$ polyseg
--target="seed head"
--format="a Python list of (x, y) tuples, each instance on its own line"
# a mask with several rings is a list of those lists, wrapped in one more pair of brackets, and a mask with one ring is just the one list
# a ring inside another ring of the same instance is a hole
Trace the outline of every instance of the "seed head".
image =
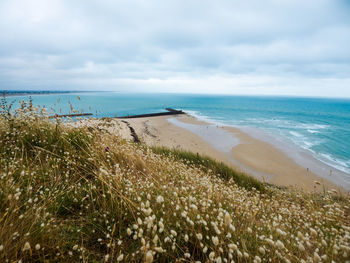
[(31, 247), (29, 242), (26, 242), (22, 250), (24, 251), (31, 250)]
[(219, 240), (217, 236), (213, 236), (212, 239), (213, 244), (216, 246), (219, 244)]
[(146, 263), (150, 263), (153, 262), (153, 258), (152, 251), (148, 251), (146, 254), (145, 259)]

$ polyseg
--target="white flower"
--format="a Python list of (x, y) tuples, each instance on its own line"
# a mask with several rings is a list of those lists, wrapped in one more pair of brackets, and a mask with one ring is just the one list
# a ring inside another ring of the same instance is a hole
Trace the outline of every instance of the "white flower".
[(211, 252), (209, 255), (209, 257), (212, 261), (213, 260), (215, 256), (215, 252)]
[(145, 259), (146, 263), (150, 263), (154, 260), (153, 259), (152, 251), (148, 251), (146, 254)]
[(316, 230), (312, 228), (310, 228), (310, 231), (312, 236), (316, 236), (317, 234)]
[(184, 238), (185, 242), (188, 242), (189, 238), (187, 234), (186, 233)]
[(4, 246), (2, 245), (0, 245), (0, 253), (4, 248)]
[(217, 263), (222, 263), (222, 260), (220, 256), (216, 258), (215, 261)]
[(157, 203), (161, 203), (165, 201), (164, 200), (163, 196), (159, 195), (157, 198)]
[(40, 244), (36, 244), (35, 247), (36, 250), (40, 250), (41, 247)]
[(224, 220), (224, 223), (226, 227), (230, 225), (231, 223), (231, 217), (229, 213), (227, 212), (226, 212)]
[(276, 241), (276, 246), (280, 249), (284, 249), (284, 246), (283, 242), (282, 242), (279, 240)]
[(186, 253), (183, 255), (187, 258), (190, 258), (191, 257), (190, 253)]
[(122, 261), (124, 257), (124, 255), (122, 254), (118, 256), (117, 261), (118, 262)]
[(259, 247), (258, 251), (262, 254), (264, 255), (265, 253), (265, 249), (263, 247)]
[(298, 245), (298, 249), (303, 252), (304, 250), (305, 252), (305, 248), (302, 243), (299, 243)]
[(153, 243), (156, 245), (159, 239), (158, 235), (155, 235), (154, 239), (153, 237)]
[(314, 258), (313, 256), (314, 262), (320, 262), (321, 260), (321, 259), (316, 251), (315, 253), (314, 251)]
[(302, 239), (303, 241), (304, 237), (303, 234), (299, 231), (298, 231), (297, 235), (299, 239)]
[(285, 232), (278, 228), (277, 227), (276, 231), (278, 234), (284, 236), (285, 234)]
[(73, 248), (73, 250), (77, 250), (78, 249), (78, 245), (74, 245)]
[(26, 242), (22, 250), (24, 251), (31, 250), (31, 247), (29, 242)]
[(199, 239), (197, 240), (202, 240), (203, 237), (201, 233), (197, 233), (199, 234), (196, 234), (196, 237)]
[(217, 236), (213, 236), (212, 239), (213, 244), (216, 246), (219, 244), (219, 240)]
[(129, 236), (133, 233), (132, 232), (130, 228), (127, 228), (127, 233)]
[(164, 251), (162, 247), (154, 247), (154, 250), (159, 253), (163, 253)]
[(235, 251), (238, 249), (237, 245), (233, 243), (232, 243), (228, 245), (229, 248)]
[(274, 241), (268, 238), (265, 239), (265, 240), (269, 245), (274, 246)]
[(109, 259), (109, 254), (106, 254), (104, 258), (105, 261), (108, 261)]

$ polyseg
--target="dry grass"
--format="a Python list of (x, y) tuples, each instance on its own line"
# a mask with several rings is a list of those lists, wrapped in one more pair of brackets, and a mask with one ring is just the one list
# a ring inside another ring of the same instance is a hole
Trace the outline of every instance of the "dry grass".
[(333, 193), (317, 194), (307, 194), (293, 189), (283, 190), (264, 186), (263, 190), (238, 185), (232, 177), (223, 178), (215, 169), (208, 168), (196, 161), (184, 160), (169, 152), (156, 153), (152, 149), (129, 142), (94, 127), (72, 128), (39, 116), (36, 109), (25, 107), (14, 116), (3, 112), (0, 119), (0, 262), (7, 262), (103, 262), (198, 262), (345, 262), (350, 257), (350, 199), (338, 198)]

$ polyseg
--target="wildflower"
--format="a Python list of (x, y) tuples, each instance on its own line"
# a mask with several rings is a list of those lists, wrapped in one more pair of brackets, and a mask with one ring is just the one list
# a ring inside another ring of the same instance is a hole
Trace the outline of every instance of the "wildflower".
[(150, 263), (154, 260), (153, 259), (152, 251), (148, 251), (146, 254), (145, 259), (146, 263)]
[(222, 261), (221, 257), (220, 256), (216, 258), (215, 261), (217, 263), (221, 263)]
[(277, 227), (276, 231), (278, 234), (284, 236), (285, 234), (285, 232), (278, 228)]
[(302, 243), (299, 243), (298, 245), (298, 249), (303, 252), (304, 250), (305, 252), (305, 248)]
[(190, 258), (191, 254), (190, 256), (190, 253), (186, 253), (183, 255), (187, 258)]
[(313, 256), (314, 262), (320, 262), (321, 260), (321, 259), (316, 251), (315, 253), (314, 251), (314, 258)]
[(163, 196), (159, 195), (157, 198), (157, 203), (161, 203), (165, 201), (164, 200)]
[(188, 242), (189, 238), (187, 234), (186, 233), (184, 238), (185, 242)]
[(35, 247), (36, 250), (40, 250), (41, 247), (40, 244), (36, 244)]
[(117, 259), (117, 262), (119, 262), (123, 260), (124, 256), (123, 254), (120, 254)]
[(206, 254), (208, 249), (208, 247), (206, 245), (203, 249), (203, 253)]
[(274, 246), (274, 241), (268, 238), (265, 239), (265, 240), (269, 245)]
[(259, 256), (255, 256), (254, 261), (256, 263), (261, 263), (261, 258)]
[(215, 256), (215, 252), (211, 252), (209, 255), (209, 259), (213, 260)]
[(228, 245), (229, 249), (231, 249), (235, 251), (238, 249), (237, 245), (233, 243), (232, 243)]
[(145, 209), (144, 212), (146, 216), (149, 216), (151, 214), (152, 210), (151, 208), (147, 208), (149, 209)]
[(130, 228), (127, 228), (127, 233), (129, 236), (133, 233), (132, 232)]
[(263, 247), (259, 247), (258, 251), (263, 255), (265, 254), (265, 249)]
[(282, 242), (279, 240), (276, 241), (276, 246), (280, 249), (284, 249), (284, 246), (283, 242)]
[(227, 211), (224, 218), (224, 223), (227, 228), (231, 223), (231, 217), (229, 213)]
[(73, 250), (77, 250), (78, 249), (78, 245), (74, 245), (73, 248)]
[(108, 261), (109, 259), (109, 254), (106, 254), (104, 258), (105, 261)]
[(298, 231), (297, 235), (299, 239), (302, 239), (303, 241), (304, 237), (303, 234), (299, 231)]
[(31, 250), (31, 247), (29, 242), (26, 242), (22, 250), (23, 251)]
[(203, 237), (201, 233), (197, 233), (199, 234), (196, 234), (196, 236), (198, 240), (202, 240)]
[(163, 253), (164, 251), (162, 247), (154, 247), (154, 250), (159, 253)]
[(156, 245), (159, 239), (158, 235), (155, 235), (154, 239), (153, 237), (153, 243)]
[(219, 244), (219, 240), (217, 236), (213, 236), (215, 237), (212, 237), (212, 241), (215, 246), (217, 246)]
[(310, 231), (312, 236), (316, 236), (317, 234), (316, 230), (312, 228), (310, 228)]
[(4, 246), (2, 245), (0, 245), (0, 253), (4, 248)]

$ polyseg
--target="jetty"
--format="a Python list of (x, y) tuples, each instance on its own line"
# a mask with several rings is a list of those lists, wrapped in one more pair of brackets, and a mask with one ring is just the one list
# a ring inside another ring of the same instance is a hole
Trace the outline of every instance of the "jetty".
[(51, 116), (48, 117), (50, 118), (57, 118), (70, 117), (74, 117), (87, 116), (91, 116), (94, 114), (90, 113), (80, 113), (76, 114), (68, 114), (60, 115), (56, 114)]
[(152, 117), (165, 116), (172, 115), (176, 115), (187, 114), (181, 110), (178, 110), (170, 108), (165, 108), (166, 112), (152, 113), (146, 114), (134, 115), (130, 115), (118, 117), (116, 118), (120, 119), (124, 119), (137, 118)]

